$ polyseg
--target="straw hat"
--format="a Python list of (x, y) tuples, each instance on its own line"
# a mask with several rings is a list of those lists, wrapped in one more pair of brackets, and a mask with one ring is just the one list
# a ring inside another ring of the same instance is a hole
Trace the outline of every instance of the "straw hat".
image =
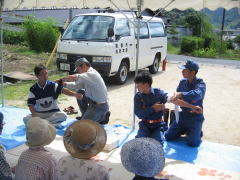
[(46, 120), (42, 119), (38, 117), (33, 117), (27, 122), (26, 127), (26, 145), (30, 146), (28, 147), (33, 147), (44, 146), (49, 144), (55, 139), (56, 135), (56, 129)]
[(92, 120), (81, 120), (75, 122), (67, 128), (64, 134), (64, 144), (66, 149), (71, 155), (73, 157), (81, 159), (88, 159), (98, 154), (104, 147), (106, 143), (107, 137), (105, 130), (100, 126), (100, 124)]
[(124, 144), (121, 150), (121, 160), (124, 167), (129, 171), (140, 176), (149, 177), (153, 177), (157, 174), (161, 172), (164, 167), (165, 163), (165, 159), (163, 150), (162, 146), (159, 142), (154, 139), (150, 138), (138, 138), (131, 140)]

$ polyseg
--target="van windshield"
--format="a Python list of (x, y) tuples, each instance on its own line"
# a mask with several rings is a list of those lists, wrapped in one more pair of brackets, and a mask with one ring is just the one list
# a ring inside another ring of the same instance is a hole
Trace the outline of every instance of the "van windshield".
[(114, 24), (114, 18), (109, 16), (88, 15), (87, 15), (82, 15), (74, 18), (64, 33), (61, 39), (64, 40), (74, 40), (93, 41), (106, 41), (108, 37), (108, 28), (113, 28)]

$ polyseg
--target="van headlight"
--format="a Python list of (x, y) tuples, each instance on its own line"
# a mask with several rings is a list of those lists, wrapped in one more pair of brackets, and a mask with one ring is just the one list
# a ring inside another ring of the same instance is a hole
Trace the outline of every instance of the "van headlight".
[(102, 62), (107, 63), (111, 63), (112, 62), (112, 58), (110, 57), (106, 57), (96, 56), (92, 58), (92, 62), (94, 63), (98, 63)]
[(63, 60), (67, 60), (67, 54), (61, 53), (56, 53), (56, 58), (63, 59)]

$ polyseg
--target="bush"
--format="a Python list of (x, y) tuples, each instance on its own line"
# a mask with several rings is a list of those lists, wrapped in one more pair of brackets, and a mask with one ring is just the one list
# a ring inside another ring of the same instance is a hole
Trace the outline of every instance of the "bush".
[(230, 39), (226, 41), (227, 50), (228, 49), (232, 49), (233, 51), (234, 48), (233, 41)]
[(234, 43), (236, 43), (240, 48), (240, 35), (239, 35), (235, 38), (234, 39)]
[(3, 43), (8, 44), (18, 44), (20, 45), (24, 43), (24, 33), (22, 32), (7, 30), (3, 30)]
[(216, 57), (217, 53), (216, 49), (210, 48), (205, 48), (207, 49), (202, 48), (202, 49), (195, 50), (192, 54), (193, 56), (204, 57)]
[(204, 39), (198, 37), (190, 36), (185, 36), (182, 38), (181, 45), (181, 52), (184, 53), (191, 53), (196, 50), (203, 48), (204, 48)]
[(25, 39), (28, 44), (30, 48), (30, 49), (35, 50), (39, 52), (43, 51), (46, 52), (51, 52), (54, 47), (55, 44), (59, 35), (60, 34), (58, 29), (55, 27), (56, 23), (53, 20), (49, 19), (42, 21), (32, 17), (30, 17), (26, 19), (23, 26), (24, 28), (24, 35)]

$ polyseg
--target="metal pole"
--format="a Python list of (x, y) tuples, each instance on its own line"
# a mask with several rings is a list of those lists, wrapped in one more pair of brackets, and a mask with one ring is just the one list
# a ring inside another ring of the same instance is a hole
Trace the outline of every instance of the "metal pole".
[(1, 87), (2, 93), (1, 91), (2, 101), (2, 107), (4, 107), (4, 90), (3, 75), (3, 23), (2, 12), (3, 2), (5, 1), (1, 0), (0, 3), (1, 3), (0, 6), (1, 6), (0, 9), (0, 39), (1, 37), (0, 44), (0, 50), (1, 66)]
[(225, 13), (226, 11), (224, 7), (223, 9), (223, 16), (222, 20), (221, 33), (221, 48), (222, 46), (223, 35), (224, 27), (225, 17)]
[[(135, 74), (135, 78), (138, 74), (138, 65), (139, 57), (139, 53), (140, 37), (139, 39), (140, 35), (140, 26), (141, 12), (141, 8), (143, 1), (141, 0), (137, 0), (137, 37), (136, 52), (136, 59)], [(135, 129), (135, 121), (136, 117), (134, 112), (133, 113), (133, 118), (132, 127), (132, 131), (136, 130)], [(134, 90), (134, 95), (135, 95), (137, 90), (136, 85), (135, 83)], [(133, 110), (134, 111), (134, 107)]]

